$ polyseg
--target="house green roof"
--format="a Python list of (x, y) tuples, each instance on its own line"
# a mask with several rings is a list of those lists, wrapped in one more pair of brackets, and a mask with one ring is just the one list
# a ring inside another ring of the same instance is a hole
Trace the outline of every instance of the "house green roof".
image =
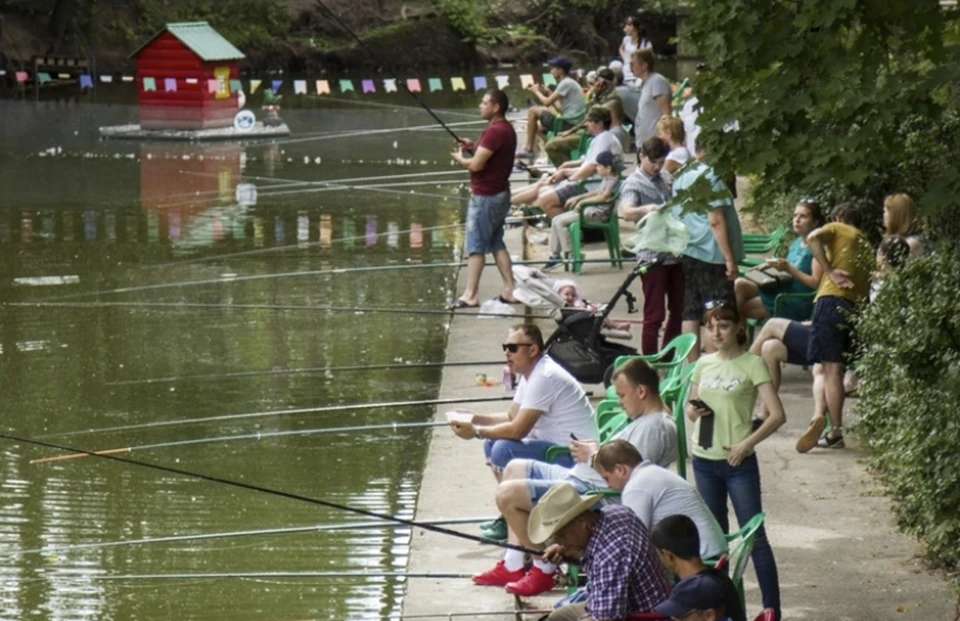
[(132, 53), (131, 57), (135, 56), (162, 34), (168, 31), (206, 62), (244, 59), (245, 55), (229, 42), (206, 22), (182, 22), (167, 24), (163, 29)]

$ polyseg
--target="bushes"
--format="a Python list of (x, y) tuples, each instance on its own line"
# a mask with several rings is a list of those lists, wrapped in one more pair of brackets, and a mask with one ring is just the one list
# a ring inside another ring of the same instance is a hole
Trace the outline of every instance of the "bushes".
[(861, 316), (858, 323), (858, 337), (863, 344), (860, 368), (859, 432), (872, 453), (870, 461), (896, 501), (896, 514), (901, 528), (925, 540), (930, 560), (938, 566), (953, 570), (960, 568), (960, 451), (957, 444), (960, 434), (960, 298), (956, 293), (957, 275), (960, 271), (960, 258), (952, 249), (942, 248), (938, 253), (910, 263), (885, 281), (879, 297)]

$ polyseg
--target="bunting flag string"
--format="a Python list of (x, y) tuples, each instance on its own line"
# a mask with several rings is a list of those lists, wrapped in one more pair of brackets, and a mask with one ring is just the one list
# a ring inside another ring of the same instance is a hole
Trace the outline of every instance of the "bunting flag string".
[(177, 92), (177, 82), (175, 78), (165, 78), (164, 82), (165, 84), (165, 92)]
[(485, 76), (475, 76), (473, 82), (474, 80), (474, 90), (477, 91), (483, 90), (487, 88), (487, 81)]
[(341, 92), (355, 92), (354, 86), (352, 80), (348, 79), (341, 79), (339, 82), (339, 87)]
[(330, 85), (328, 80), (316, 80), (316, 89), (318, 95), (331, 93)]
[(509, 75), (497, 75), (495, 78), (499, 89), (505, 89), (509, 84)]
[(535, 84), (535, 80), (533, 76), (529, 74), (520, 74), (521, 88), (527, 88)]
[(151, 77), (143, 77), (143, 88), (144, 92), (156, 91), (156, 85), (155, 78)]
[(93, 83), (92, 76), (88, 74), (82, 74), (80, 77), (80, 85), (81, 89), (86, 89), (93, 88)]
[(461, 77), (451, 77), (451, 86), (453, 91), (462, 91), (466, 90), (466, 85), (464, 79)]
[(279, 92), (280, 88), (282, 87), (283, 81), (282, 79), (276, 79), (272, 81), (271, 85), (271, 89), (275, 94)]
[(551, 73), (547, 72), (542, 74), (543, 81), (544, 86), (556, 86), (557, 82), (555, 78)]
[(397, 88), (396, 79), (389, 78), (391, 79), (384, 79), (383, 83), (384, 85), (384, 91), (388, 93), (397, 92)]
[(376, 92), (374, 81), (371, 79), (362, 79), (362, 92), (366, 94), (367, 93), (372, 93)]
[(258, 79), (251, 79), (250, 84), (250, 91), (252, 95), (254, 93), (258, 90), (262, 83), (262, 80)]
[(433, 77), (428, 79), (429, 92), (442, 91), (442, 82), (440, 78)]
[(417, 93), (421, 92), (421, 87), (419, 79), (415, 78), (408, 78), (406, 85), (408, 91), (412, 93)]
[(307, 87), (306, 80), (299, 79), (294, 81), (294, 94), (307, 94)]

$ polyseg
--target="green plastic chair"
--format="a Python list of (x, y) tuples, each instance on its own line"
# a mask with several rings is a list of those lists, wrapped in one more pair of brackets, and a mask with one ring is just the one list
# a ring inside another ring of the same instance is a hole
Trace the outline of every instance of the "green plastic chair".
[[(616, 204), (619, 199), (620, 192), (619, 185), (611, 198), (605, 201), (592, 201), (581, 203), (579, 221), (571, 223), (569, 228), (572, 244), (571, 262), (573, 273), (578, 274), (582, 272), (583, 259), (581, 234), (584, 229), (597, 229), (602, 230), (612, 266), (622, 269), (623, 265), (620, 249), (619, 219), (616, 210)], [(604, 222), (585, 219), (584, 210), (588, 207), (608, 207), (610, 211), (608, 218)]]
[(595, 415), (598, 427), (603, 427), (611, 417), (623, 411), (623, 410), (618, 400), (603, 399), (597, 406)]
[(551, 139), (564, 130), (567, 124), (572, 126), (581, 122), (586, 117), (586, 109), (578, 115), (560, 116), (556, 116), (554, 119), (552, 128), (547, 130), (547, 140)]
[[(614, 413), (599, 430), (599, 440), (601, 445), (605, 443), (630, 424), (631, 420), (622, 410)], [(568, 446), (560, 445), (553, 445), (546, 450), (544, 460), (549, 463), (554, 463), (558, 456), (570, 453)]]
[(583, 131), (580, 137), (580, 141), (575, 149), (571, 151), (570, 158), (572, 162), (579, 159), (585, 155), (593, 139), (591, 135), (585, 131)]
[[(787, 292), (778, 294), (774, 300), (774, 306), (772, 310), (772, 317), (783, 317), (783, 305), (790, 300), (808, 300), (812, 301), (816, 295), (816, 291), (804, 292), (793, 293)], [(748, 342), (752, 344), (754, 340), (756, 329), (763, 326), (767, 319), (760, 319), (748, 318), (747, 322)]]
[(745, 596), (743, 584), (743, 576), (753, 548), (756, 532), (763, 524), (766, 515), (761, 512), (753, 517), (736, 532), (726, 535), (726, 540), (728, 545), (727, 562), (730, 568), (729, 574), (736, 588), (742, 604), (745, 606)]
[[(671, 370), (675, 373), (679, 372), (678, 367), (682, 367), (696, 343), (696, 335), (692, 333), (684, 333), (674, 338), (657, 354), (621, 356), (615, 359), (614, 368), (617, 368), (632, 358), (640, 358), (649, 363), (655, 369), (668, 371), (662, 382), (667, 382), (672, 375)], [(606, 389), (606, 399), (616, 399), (615, 389), (611, 386)], [(673, 358), (665, 360), (672, 351)]]
[(677, 464), (677, 472), (680, 477), (686, 479), (687, 444), (687, 436), (685, 426), (686, 415), (684, 407), (688, 397), (695, 365), (687, 365), (683, 370), (679, 394), (673, 405), (672, 413), (677, 430), (677, 449), (678, 453)]

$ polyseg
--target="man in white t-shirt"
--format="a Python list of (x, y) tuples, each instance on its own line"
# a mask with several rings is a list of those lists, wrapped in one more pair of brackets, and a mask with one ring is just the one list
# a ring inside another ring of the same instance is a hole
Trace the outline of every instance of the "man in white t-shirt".
[(654, 72), (654, 56), (652, 50), (648, 48), (635, 51), (631, 57), (631, 67), (633, 71), (642, 81), (637, 111), (633, 118), (634, 137), (638, 145), (648, 138), (656, 135), (656, 124), (661, 116), (672, 116), (672, 91), (669, 83), (661, 74)]
[(705, 558), (716, 558), (728, 551), (723, 530), (693, 485), (673, 472), (649, 460), (645, 460), (634, 444), (618, 440), (605, 443), (597, 453), (594, 464), (597, 471), (611, 488), (621, 491), (621, 502), (632, 509), (648, 528), (652, 529), (661, 520), (669, 516), (678, 514), (687, 516), (696, 524), (700, 537), (700, 557)]
[[(557, 117), (553, 108), (555, 105), (562, 117), (575, 117), (583, 114), (586, 109), (586, 97), (579, 83), (569, 75), (572, 68), (572, 62), (564, 57), (558, 57), (548, 61), (550, 72), (557, 81), (555, 89), (551, 92), (543, 84), (532, 84), (528, 88), (538, 99), (542, 105), (531, 107), (528, 111), (526, 143), (523, 150), (517, 153), (517, 157), (533, 159), (537, 136), (540, 132), (552, 130)], [(565, 124), (564, 130), (574, 126), (576, 120)]]
[[(527, 459), (513, 459), (505, 469), (497, 493), (497, 503), (509, 526), (509, 542), (519, 546), (537, 548), (529, 539), (527, 527), (530, 512), (543, 495), (558, 482), (572, 483), (579, 493), (604, 487), (606, 483), (592, 465), (600, 448), (596, 440), (578, 437), (569, 439), (570, 453), (576, 463), (572, 468), (559, 464)], [(658, 463), (667, 466), (678, 458), (677, 429), (659, 395), (659, 375), (641, 359), (633, 359), (618, 368), (613, 377), (614, 385), (624, 410), (632, 422), (614, 436), (643, 451)], [(528, 572), (523, 569), (523, 552), (507, 549), (503, 559), (491, 570), (474, 576), (473, 581), (481, 585), (504, 586), (508, 592), (530, 598), (553, 587), (554, 565), (535, 558), (533, 566)]]
[[(593, 137), (587, 152), (582, 159), (563, 163), (552, 176), (545, 177), (536, 183), (513, 192), (511, 198), (511, 205), (535, 204), (549, 217), (554, 217), (564, 212), (564, 206), (569, 199), (592, 190), (599, 186), (600, 178), (594, 178), (597, 168), (596, 158), (601, 152), (610, 151), (615, 157), (618, 164), (622, 162), (623, 152), (619, 140), (609, 131), (612, 121), (610, 110), (602, 106), (596, 106), (588, 112), (585, 119), (586, 130)], [(578, 181), (591, 179), (581, 191)]]

